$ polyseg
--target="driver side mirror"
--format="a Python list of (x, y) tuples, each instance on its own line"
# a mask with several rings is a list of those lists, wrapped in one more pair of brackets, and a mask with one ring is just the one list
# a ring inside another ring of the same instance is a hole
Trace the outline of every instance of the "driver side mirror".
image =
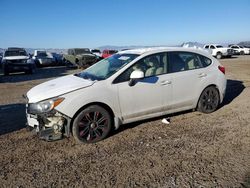
[(130, 76), (129, 86), (131, 86), (135, 85), (135, 81), (140, 79), (144, 78), (144, 73), (143, 72), (139, 70), (136, 70), (132, 72)]

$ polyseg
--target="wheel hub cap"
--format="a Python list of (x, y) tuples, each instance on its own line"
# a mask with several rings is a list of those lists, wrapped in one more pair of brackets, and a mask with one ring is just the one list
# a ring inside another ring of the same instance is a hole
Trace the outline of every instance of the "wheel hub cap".
[(96, 128), (97, 126), (98, 125), (94, 122), (92, 122), (90, 126), (92, 129)]

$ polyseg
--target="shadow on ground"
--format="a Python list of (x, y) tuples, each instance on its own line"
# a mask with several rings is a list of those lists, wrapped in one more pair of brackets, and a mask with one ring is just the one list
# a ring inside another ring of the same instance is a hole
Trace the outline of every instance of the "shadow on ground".
[(222, 107), (231, 103), (234, 99), (240, 95), (245, 88), (245, 86), (244, 86), (242, 81), (236, 80), (229, 80), (231, 79), (227, 80), (227, 87), (225, 96), (223, 102), (221, 106)]
[(58, 77), (62, 76), (67, 75), (67, 71), (70, 69), (66, 67), (46, 67), (44, 68), (37, 68), (35, 73), (31, 75), (31, 74), (17, 73), (13, 73), (8, 76), (4, 76), (1, 69), (0, 76), (0, 83), (15, 83), (20, 82), (37, 80), (41, 79), (45, 79), (49, 78)]
[(7, 105), (0, 105), (0, 135), (1, 135), (13, 132), (21, 129), (25, 127), (26, 122), (25, 105), (26, 104), (11, 104)]

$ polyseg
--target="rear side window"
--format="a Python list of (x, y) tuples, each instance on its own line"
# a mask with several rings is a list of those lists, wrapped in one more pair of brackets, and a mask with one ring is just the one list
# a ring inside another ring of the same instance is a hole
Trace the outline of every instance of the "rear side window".
[(188, 70), (192, 70), (204, 67), (198, 54), (189, 52), (169, 52), (169, 72), (171, 73), (184, 71)]
[(203, 66), (204, 67), (205, 67), (209, 66), (212, 62), (212, 60), (204, 56), (200, 55), (199, 56), (200, 60)]

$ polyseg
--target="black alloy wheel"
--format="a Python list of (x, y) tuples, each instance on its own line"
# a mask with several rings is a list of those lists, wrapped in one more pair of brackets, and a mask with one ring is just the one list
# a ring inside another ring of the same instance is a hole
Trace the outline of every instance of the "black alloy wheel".
[(219, 93), (217, 89), (213, 86), (209, 86), (211, 87), (207, 87), (202, 93), (198, 102), (198, 106), (197, 107), (198, 111), (205, 113), (209, 113), (213, 112), (218, 108), (220, 100)]
[(93, 105), (88, 107), (79, 113), (75, 119), (73, 124), (72, 131), (74, 137), (78, 142), (85, 143), (94, 143), (99, 141), (105, 138), (109, 133), (110, 132), (112, 123), (110, 114), (103, 108), (97, 105)]

